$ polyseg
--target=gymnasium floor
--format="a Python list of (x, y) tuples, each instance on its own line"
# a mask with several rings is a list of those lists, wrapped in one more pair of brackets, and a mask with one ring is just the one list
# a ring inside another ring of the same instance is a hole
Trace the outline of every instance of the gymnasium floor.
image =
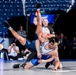
[(61, 70), (53, 71), (51, 68), (54, 66), (51, 66), (47, 69), (45, 69), (44, 65), (46, 64), (41, 64), (31, 69), (24, 70), (23, 68), (15, 69), (12, 68), (13, 64), (17, 63), (21, 63), (24, 61), (9, 61), (5, 62), (2, 60), (0, 60), (0, 75), (76, 75), (76, 61), (61, 61), (62, 65), (63, 65), (63, 69)]

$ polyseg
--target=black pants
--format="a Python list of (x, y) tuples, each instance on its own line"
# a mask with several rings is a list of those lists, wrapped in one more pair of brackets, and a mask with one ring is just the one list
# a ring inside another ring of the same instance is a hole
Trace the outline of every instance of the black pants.
[(10, 59), (17, 60), (19, 58), (17, 56), (13, 57), (15, 56), (8, 56), (10, 61)]
[(4, 56), (4, 60), (8, 60), (8, 53), (7, 49), (2, 48), (4, 49), (0, 50), (0, 54), (1, 52), (5, 54), (2, 56)]
[(18, 58), (24, 57), (20, 54), (18, 54), (18, 55), (14, 57), (15, 56), (8, 56), (9, 60), (11, 59), (16, 60), (18, 60)]
[(31, 51), (31, 53), (27, 58), (26, 62), (29, 61), (34, 58), (37, 57), (37, 52), (35, 51)]

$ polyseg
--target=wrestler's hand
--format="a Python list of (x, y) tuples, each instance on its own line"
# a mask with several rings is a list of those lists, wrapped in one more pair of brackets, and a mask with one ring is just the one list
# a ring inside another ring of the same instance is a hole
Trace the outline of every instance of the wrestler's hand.
[(42, 56), (40, 52), (38, 52), (37, 55), (37, 57), (41, 59)]
[(37, 62), (39, 63), (45, 63), (45, 60), (42, 59)]

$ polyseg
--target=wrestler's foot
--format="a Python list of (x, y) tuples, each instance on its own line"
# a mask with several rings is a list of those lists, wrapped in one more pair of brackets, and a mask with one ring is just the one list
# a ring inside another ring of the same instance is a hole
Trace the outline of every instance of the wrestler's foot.
[(45, 68), (47, 69), (50, 65), (49, 61), (47, 64), (46, 62)]
[(25, 68), (23, 67), (27, 64), (25, 63), (21, 64), (15, 64), (14, 63), (13, 68)]
[(7, 28), (11, 27), (9, 23), (7, 22), (9, 21), (4, 21), (4, 24)]
[(41, 2), (37, 4), (36, 9), (41, 8), (39, 7), (43, 4)]

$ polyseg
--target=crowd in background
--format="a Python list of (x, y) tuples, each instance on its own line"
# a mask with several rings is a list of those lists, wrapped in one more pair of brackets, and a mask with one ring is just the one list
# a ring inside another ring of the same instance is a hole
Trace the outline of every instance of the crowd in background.
[(57, 36), (60, 40), (59, 49), (59, 55), (61, 56), (58, 56), (62, 59), (75, 59), (76, 57), (76, 37), (75, 36), (71, 38), (69, 37), (68, 37), (61, 32), (60, 31), (57, 35)]

